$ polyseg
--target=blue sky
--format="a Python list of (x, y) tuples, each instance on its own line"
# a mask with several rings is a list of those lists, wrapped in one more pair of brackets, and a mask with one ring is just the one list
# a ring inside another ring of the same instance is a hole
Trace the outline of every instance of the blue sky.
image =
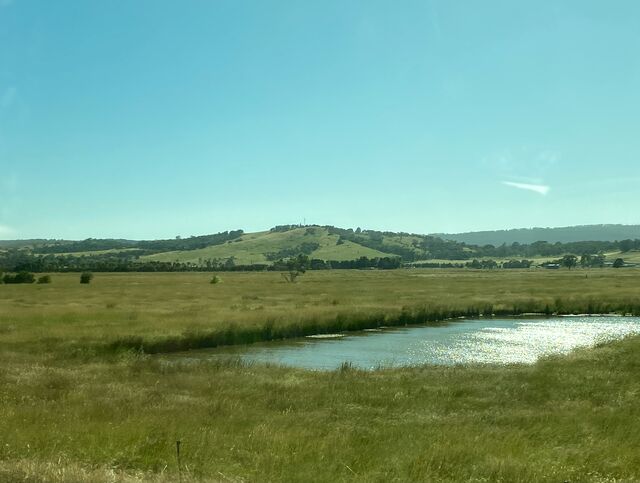
[(172, 237), (211, 233), (229, 229), (262, 230), (274, 225), (300, 222), (426, 233), (537, 226), (640, 222), (640, 1), (511, 1), (277, 1), (133, 0), (96, 1), (0, 0), (0, 238)]

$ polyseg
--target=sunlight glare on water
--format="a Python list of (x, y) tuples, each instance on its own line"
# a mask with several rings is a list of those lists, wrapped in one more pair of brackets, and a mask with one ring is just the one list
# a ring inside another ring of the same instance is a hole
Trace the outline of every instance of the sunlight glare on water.
[(558, 317), (549, 319), (491, 319), (458, 321), (436, 327), (416, 327), (389, 329), (383, 331), (352, 334), (336, 339), (307, 339), (288, 342), (258, 344), (241, 348), (232, 348), (214, 351), (210, 356), (217, 357), (233, 354), (247, 361), (263, 362), (313, 369), (333, 369), (348, 361), (358, 368), (373, 369), (377, 367), (404, 366), (426, 364), (450, 365), (476, 363), (532, 363), (542, 356), (553, 354), (565, 354), (578, 347), (587, 347), (598, 343), (622, 338), (627, 335), (640, 333), (640, 317)]

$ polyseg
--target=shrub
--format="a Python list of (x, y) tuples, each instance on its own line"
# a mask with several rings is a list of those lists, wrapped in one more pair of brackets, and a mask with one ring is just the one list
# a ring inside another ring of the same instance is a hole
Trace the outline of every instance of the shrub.
[(211, 280), (210, 283), (213, 284), (217, 284), (221, 282), (221, 278), (216, 275), (214, 275)]
[(51, 283), (51, 276), (49, 275), (45, 275), (38, 278), (37, 281), (38, 284), (47, 284)]
[(3, 282), (7, 284), (30, 283), (35, 283), (35, 278), (34, 274), (26, 271), (22, 271), (14, 275), (9, 274), (3, 275)]
[(80, 281), (81, 284), (89, 284), (93, 278), (93, 274), (89, 272), (85, 272), (81, 274)]

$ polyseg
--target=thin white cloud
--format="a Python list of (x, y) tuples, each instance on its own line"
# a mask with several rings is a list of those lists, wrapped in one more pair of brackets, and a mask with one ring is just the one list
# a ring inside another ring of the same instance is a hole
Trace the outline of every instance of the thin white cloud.
[(539, 194), (543, 196), (547, 195), (551, 188), (547, 185), (537, 184), (522, 183), (506, 181), (503, 181), (502, 184), (519, 189), (531, 191)]

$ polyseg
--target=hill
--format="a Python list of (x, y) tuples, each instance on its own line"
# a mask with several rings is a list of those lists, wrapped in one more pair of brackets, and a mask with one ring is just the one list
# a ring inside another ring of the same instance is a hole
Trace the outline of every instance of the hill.
[(282, 225), (263, 232), (245, 233), (242, 229), (215, 234), (162, 240), (88, 239), (80, 241), (62, 240), (16, 240), (3, 242), (4, 249), (18, 249), (42, 256), (94, 256), (111, 255), (134, 256), (142, 261), (197, 263), (211, 259), (223, 260), (231, 258), (238, 264), (251, 264), (268, 263), (302, 253), (312, 258), (324, 260), (352, 260), (362, 257), (372, 258), (381, 257), (400, 257), (405, 260), (468, 258), (472, 250), (462, 244), (426, 235), (340, 228), (332, 226), (306, 225)]
[[(305, 256), (309, 267), (316, 269), (333, 268), (396, 268), (403, 264), (439, 268), (490, 268), (495, 267), (520, 268), (559, 259), (565, 255), (588, 256), (580, 262), (587, 266), (601, 266), (620, 257), (631, 264), (640, 261), (640, 226), (606, 225), (546, 229), (510, 230), (461, 234), (458, 241), (430, 235), (342, 228), (316, 225), (282, 225), (260, 232), (246, 233), (242, 230), (227, 231), (208, 235), (159, 240), (89, 239), (81, 241), (59, 240), (41, 240), (7, 241), (0, 245), (0, 272), (26, 270), (39, 272), (54, 271), (173, 271), (196, 270), (283, 270), (294, 258)], [(559, 239), (606, 238), (605, 234), (620, 241), (554, 241)], [(542, 237), (552, 241), (538, 241)]]
[(389, 254), (348, 241), (340, 242), (340, 236), (329, 232), (326, 227), (301, 227), (280, 231), (276, 230), (244, 234), (234, 239), (219, 245), (212, 245), (204, 248), (192, 250), (178, 250), (151, 254), (140, 257), (140, 261), (152, 261), (190, 263), (200, 264), (207, 260), (224, 260), (233, 258), (235, 264), (243, 265), (262, 264), (270, 264), (279, 259), (297, 255), (301, 253), (313, 258), (325, 260), (353, 260), (364, 256), (368, 258), (385, 257)]
[(618, 241), (630, 239), (640, 239), (640, 225), (602, 224), (604, 225), (587, 225), (552, 228), (528, 228), (471, 232), (448, 234), (433, 234), (444, 239), (477, 246), (491, 245), (498, 246), (504, 243), (510, 245), (514, 243), (531, 244), (541, 240), (551, 243), (566, 243), (584, 241)]

